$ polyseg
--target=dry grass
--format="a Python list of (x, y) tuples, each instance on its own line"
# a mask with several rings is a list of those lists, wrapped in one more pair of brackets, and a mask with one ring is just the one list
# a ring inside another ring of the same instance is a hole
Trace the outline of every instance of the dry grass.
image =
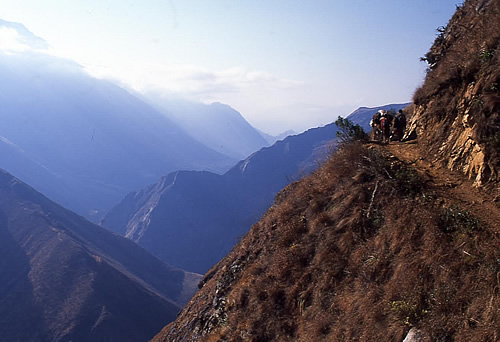
[[(500, 1), (490, 1), (479, 11), (477, 6), (481, 1), (469, 0), (458, 10), (447, 26), (439, 36), (425, 58), (432, 63), (424, 83), (414, 94), (413, 100), (416, 105), (425, 108), (426, 116), (422, 121), (423, 135), (422, 142), (427, 142), (430, 153), (438, 154), (442, 145), (449, 137), (456, 117), (461, 123), (466, 115), (473, 132), (473, 137), (485, 152), (488, 169), (485, 173), (485, 178), (495, 181), (500, 180), (499, 170), (500, 160), (500, 27)], [(449, 157), (450, 151), (441, 149), (445, 157)]]
[[(163, 329), (157, 340), (171, 341), (178, 339), (212, 341), (402, 341), (411, 327), (418, 327), (434, 341), (499, 341), (500, 241), (498, 227), (488, 226), (457, 203), (451, 207), (428, 189), (415, 170), (399, 161), (382, 155), (359, 144), (350, 144), (343, 147), (314, 174), (285, 188), (276, 198), (276, 202), (226, 258), (207, 274), (202, 288), (174, 323)], [(415, 92), (413, 108), (424, 107), (426, 115), (420, 123), (425, 133), (419, 139), (430, 155), (449, 159), (451, 151), (439, 148), (451, 135), (453, 122), (462, 122), (468, 112), (475, 139), (484, 151), (493, 183), (498, 185), (500, 153), (500, 25), (500, 0), (487, 0), (485, 9), (479, 10), (480, 1), (469, 0), (459, 9), (426, 57), (435, 64), (428, 73), (425, 84)]]
[[(190, 329), (195, 330), (207, 316), (214, 315), (213, 304), (217, 289), (224, 294), (224, 321), (197, 336), (198, 340), (241, 341), (347, 341), (402, 340), (412, 325), (427, 331), (434, 341), (498, 341), (499, 316), (498, 277), (499, 273), (498, 236), (488, 227), (477, 223), (471, 214), (459, 208), (443, 208), (429, 195), (420, 180), (411, 169), (398, 161), (389, 159), (360, 145), (352, 145), (342, 149), (312, 176), (293, 184), (278, 196), (279, 200), (242, 240), (229, 256), (215, 267), (216, 273), (206, 284), (176, 322), (165, 331), (191, 323)], [(227, 273), (236, 263), (242, 268), (228, 278)], [(199, 309), (194, 320), (192, 313), (195, 307)]]

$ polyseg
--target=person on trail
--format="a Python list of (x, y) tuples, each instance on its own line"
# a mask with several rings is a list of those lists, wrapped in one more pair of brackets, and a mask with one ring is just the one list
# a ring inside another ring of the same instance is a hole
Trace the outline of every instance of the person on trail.
[(391, 127), (391, 122), (392, 116), (386, 112), (384, 110), (381, 117), (381, 124), (380, 124), (382, 132), (382, 142), (385, 143), (389, 143), (390, 139)]
[(370, 120), (370, 125), (372, 129), (371, 133), (373, 141), (377, 141), (381, 140), (381, 136), (380, 121), (382, 113), (382, 110), (378, 110), (373, 116), (371, 122)]
[(405, 129), (406, 129), (406, 118), (402, 110), (400, 109), (396, 115), (394, 119), (393, 125), (394, 127), (394, 132), (393, 134), (394, 138), (393, 140), (401, 141), (403, 137)]

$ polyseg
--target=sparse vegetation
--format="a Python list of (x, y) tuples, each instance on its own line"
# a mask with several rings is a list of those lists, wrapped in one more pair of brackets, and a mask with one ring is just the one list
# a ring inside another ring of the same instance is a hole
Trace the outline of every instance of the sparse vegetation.
[(339, 130), (336, 134), (339, 141), (341, 145), (350, 143), (356, 141), (362, 141), (366, 140), (367, 136), (362, 127), (358, 124), (353, 123), (348, 119), (340, 116), (335, 122), (336, 127), (337, 126)]
[[(429, 194), (416, 171), (395, 159), (387, 157), (358, 143), (344, 145), (322, 168), (309, 177), (292, 184), (278, 196), (279, 200), (242, 240), (229, 256), (213, 269), (214, 274), (195, 297), (193, 305), (199, 308), (196, 318), (188, 315), (195, 309), (192, 305), (181, 315), (176, 324), (164, 330), (173, 334), (183, 325), (190, 323), (190, 331), (205, 331), (197, 339), (207, 341), (346, 341), (402, 340), (410, 328), (416, 326), (423, 330), (435, 341), (496, 341), (495, 328), (499, 322), (498, 311), (499, 298), (494, 296), (499, 267), (498, 238), (490, 229), (478, 229), (472, 215), (459, 208), (442, 208), (437, 198)], [(222, 307), (226, 319), (204, 330), (196, 327), (220, 314)], [(447, 223), (458, 235), (443, 231), (443, 221)], [(234, 274), (234, 265), (241, 265)]]
[(440, 222), (439, 222), (441, 229), (446, 232), (457, 232), (457, 231), (461, 233), (472, 234), (479, 229), (480, 224), (477, 218), (471, 215), (468, 211), (461, 209), (457, 207), (443, 208), (443, 212), (440, 217)]
[[(460, 201), (447, 197), (448, 192), (437, 193), (422, 180), (417, 169), (359, 143), (356, 129), (345, 119), (339, 118), (340, 136), (344, 139), (340, 149), (314, 174), (290, 185), (277, 196), (276, 202), (227, 257), (212, 270), (214, 274), (175, 323), (164, 330), (162, 337), (174, 338), (185, 327), (184, 334), (208, 341), (402, 341), (411, 327), (417, 327), (433, 341), (457, 341), (478, 342), (500, 340), (500, 298), (498, 294), (500, 274), (499, 233), (497, 225), (481, 221)], [(498, 85), (500, 81), (498, 44), (500, 40), (498, 25), (490, 25), (500, 19), (500, 1), (481, 2), (470, 0), (457, 7), (457, 13), (447, 26), (439, 29), (438, 38), (425, 59), (432, 64), (424, 84), (415, 94), (414, 109), (426, 112), (420, 124), (425, 129), (420, 143), (431, 156), (447, 161), (451, 154), (444, 144), (453, 132), (463, 132), (450, 127), (473, 127), (473, 137), (485, 152), (485, 164), (492, 182), (498, 186), (498, 165), (500, 149), (494, 143), (500, 130)], [(236, 302), (236, 306), (227, 306), (227, 324), (214, 326), (202, 335), (188, 335), (215, 312), (213, 301), (219, 292), (216, 287), (236, 260), (244, 262), (240, 273), (230, 281), (223, 284), (228, 303)], [(193, 319), (192, 310), (200, 314)]]
[[(423, 129), (420, 133), (420, 142), (427, 145), (428, 152), (440, 157), (446, 164), (450, 164), (449, 159), (461, 153), (453, 152), (454, 141), (460, 138), (461, 131), (453, 123), (463, 122), (463, 127), (472, 130), (469, 134), (484, 154), (484, 166), (481, 170), (482, 183), (499, 182), (500, 147), (495, 136), (500, 130), (500, 95), (498, 88), (500, 77), (500, 26), (491, 24), (500, 22), (500, 3), (496, 1), (468, 1), (457, 7), (457, 11), (446, 27), (438, 27), (438, 36), (430, 50), (420, 59), (430, 64), (424, 85), (415, 91), (413, 98), (416, 110), (425, 113), (418, 119), (421, 127), (435, 127), (439, 129)], [(470, 162), (467, 155), (472, 152), (468, 151), (452, 163), (455, 169), (467, 170), (467, 173), (477, 173), (479, 168), (464, 167)]]

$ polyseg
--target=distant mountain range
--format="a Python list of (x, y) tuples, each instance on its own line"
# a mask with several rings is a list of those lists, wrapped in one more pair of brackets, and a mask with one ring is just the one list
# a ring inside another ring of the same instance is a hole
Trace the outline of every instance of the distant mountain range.
[(95, 221), (100, 220), (102, 214), (129, 192), (153, 183), (161, 176), (177, 170), (207, 170), (218, 173), (225, 172), (239, 160), (267, 145), (266, 140), (236, 111), (227, 105), (217, 104), (208, 105), (173, 100), (166, 109), (163, 105), (154, 106), (146, 102), (143, 96), (129, 92), (107, 81), (91, 77), (76, 63), (46, 53), (49, 44), (32, 33), (21, 24), (0, 20), (0, 26), (15, 30), (23, 43), (29, 44), (26, 51), (0, 51), (0, 148), (2, 155), (0, 167), (14, 174), (59, 203)]
[(206, 104), (181, 100), (163, 100), (159, 97), (155, 98), (151, 97), (147, 99), (153, 106), (183, 129), (191, 137), (214, 150), (225, 155), (241, 160), (258, 150), (269, 145), (268, 141), (253, 127), (247, 122), (239, 112), (227, 105), (219, 103)]
[[(230, 251), (239, 238), (244, 235), (270, 205), (278, 192), (288, 184), (315, 169), (333, 150), (337, 128), (333, 123), (323, 127), (312, 129), (295, 136), (290, 136), (268, 148), (264, 148), (243, 160), (222, 176), (209, 172), (179, 171), (162, 178), (159, 182), (144, 189), (129, 194), (105, 216), (102, 225), (133, 240), (161, 259), (168, 263), (194, 272), (203, 273)], [(382, 107), (360, 109), (353, 113), (355, 123), (362, 122)], [(395, 108), (402, 108), (406, 105), (389, 105)]]
[(82, 71), (78, 65), (51, 56), (37, 55), (12, 55), (0, 53), (0, 108), (0, 144), (9, 151), (9, 158), (0, 159), (0, 167), (15, 173), (56, 201), (84, 215), (89, 215), (90, 210), (101, 211), (108, 208), (131, 190), (150, 184), (166, 173), (181, 169), (210, 170), (218, 172), (227, 170), (236, 160), (215, 151), (193, 139), (177, 125), (138, 98), (109, 82), (92, 78)]
[(144, 341), (153, 336), (163, 324), (174, 319), (180, 308), (194, 292), (200, 276), (167, 266), (131, 241), (110, 232), (59, 206), (5, 171), (0, 170), (0, 325), (1, 339), (5, 341)]
[(287, 137), (293, 135), (297, 135), (298, 133), (292, 130), (288, 130), (278, 135), (274, 136), (261, 131), (258, 132), (264, 137), (264, 139), (269, 143), (267, 144), (271, 145), (278, 141), (278, 140), (282, 140)]
[(311, 130), (298, 136), (291, 136), (253, 154), (222, 175), (207, 172), (179, 171), (162, 178), (158, 183), (139, 191), (131, 193), (105, 216), (102, 225), (135, 241), (161, 259), (179, 267), (200, 273), (204, 272), (227, 253), (237, 241), (260, 216), (269, 205), (274, 197), (286, 184), (314, 168), (317, 162), (326, 156), (328, 143), (335, 135), (336, 128), (332, 124), (325, 127)]

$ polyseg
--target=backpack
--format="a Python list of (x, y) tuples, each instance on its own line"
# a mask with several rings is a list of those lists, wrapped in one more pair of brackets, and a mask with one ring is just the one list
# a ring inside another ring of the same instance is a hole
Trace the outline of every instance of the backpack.
[(384, 129), (388, 129), (389, 127), (389, 122), (388, 118), (384, 117), (383, 118), (382, 117), (380, 121), (381, 123), (381, 127)]
[(402, 127), (406, 126), (406, 119), (404, 115), (402, 114), (398, 114), (395, 118), (397, 125), (397, 127)]

